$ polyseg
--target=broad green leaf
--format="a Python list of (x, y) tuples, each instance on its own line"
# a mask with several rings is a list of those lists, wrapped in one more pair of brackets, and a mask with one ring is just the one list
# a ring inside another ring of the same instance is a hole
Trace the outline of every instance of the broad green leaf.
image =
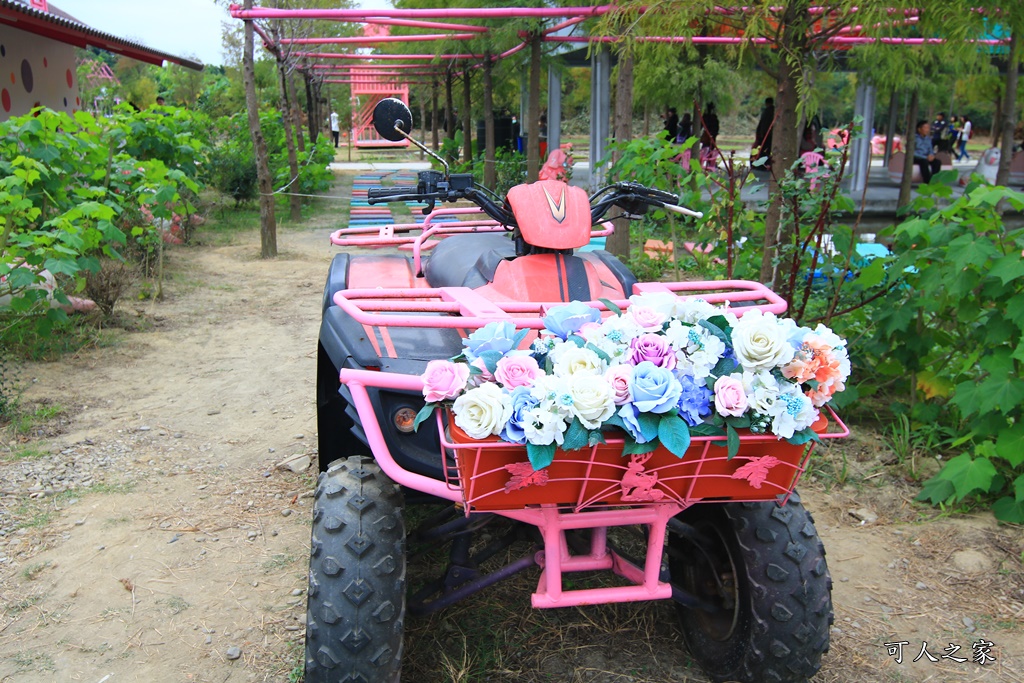
[(1012, 467), (1017, 467), (1024, 462), (1024, 423), (1018, 422), (1012, 426), (1000, 431), (997, 437), (995, 448), (998, 456), (1009, 462)]
[(1005, 415), (1017, 408), (1024, 402), (1024, 381), (1015, 376), (1007, 375), (993, 375), (986, 379), (979, 387), (981, 398), (979, 409), (982, 413), (997, 410)]
[(955, 490), (952, 482), (939, 476), (935, 476), (924, 483), (921, 492), (916, 496), (915, 500), (926, 502), (937, 505), (947, 502), (955, 495)]
[(661, 415), (647, 412), (641, 412), (637, 414), (637, 421), (639, 425), (640, 431), (644, 438), (648, 441), (655, 439), (658, 435)]
[(550, 465), (554, 458), (557, 448), (554, 443), (547, 445), (538, 445), (527, 442), (527, 453), (529, 460), (535, 471), (542, 469)]
[(721, 436), (725, 434), (723, 429), (714, 425), (706, 423), (702, 423), (695, 426), (689, 426), (689, 431), (691, 436)]
[(1024, 500), (1017, 498), (1007, 496), (999, 499), (992, 506), (993, 515), (1000, 521), (1016, 524), (1020, 524), (1024, 523)]
[(577, 347), (582, 348), (586, 346), (586, 342), (581, 336), (573, 334), (567, 337), (566, 341), (575, 344)]
[(949, 255), (957, 270), (962, 270), (971, 265), (979, 267), (983, 266), (989, 258), (998, 255), (998, 251), (989, 239), (975, 234), (964, 234), (949, 243)]
[(512, 343), (512, 349), (518, 349), (522, 342), (531, 331), (529, 328), (521, 329), (513, 338)]
[(622, 454), (624, 456), (638, 454), (644, 454), (649, 453), (657, 449), (658, 445), (657, 441), (652, 441), (644, 443), (639, 443), (630, 438), (626, 438)]
[(993, 479), (997, 473), (995, 468), (987, 458), (974, 458), (965, 453), (950, 459), (938, 476), (952, 482), (958, 499), (962, 499), (974, 492), (989, 492)]
[(574, 418), (565, 433), (562, 448), (567, 451), (572, 450), (572, 451), (579, 450), (587, 446), (589, 441), (589, 432), (583, 425), (579, 418)]
[(502, 352), (495, 350), (490, 350), (480, 353), (478, 357), (483, 361), (487, 369), (492, 375), (496, 370), (496, 364), (503, 356)]
[(689, 426), (681, 417), (675, 414), (662, 416), (658, 426), (658, 439), (669, 451), (682, 459), (690, 445), (691, 440)]
[(731, 460), (738, 452), (740, 445), (740, 440), (738, 432), (729, 424), (726, 425), (727, 441), (727, 458)]
[(988, 272), (988, 276), (1000, 278), (1004, 285), (1024, 277), (1024, 260), (1019, 252), (1014, 251), (1009, 254), (998, 259)]
[(820, 441), (819, 435), (812, 429), (808, 427), (802, 430), (794, 432), (793, 436), (785, 440), (789, 443), (795, 445), (803, 445), (812, 441)]
[(886, 273), (885, 268), (886, 263), (884, 259), (873, 259), (868, 265), (861, 269), (855, 281), (858, 286), (866, 289), (880, 284), (885, 278)]
[(76, 261), (68, 259), (47, 258), (44, 264), (45, 269), (54, 274), (63, 274), (73, 276), (79, 271), (79, 267)]

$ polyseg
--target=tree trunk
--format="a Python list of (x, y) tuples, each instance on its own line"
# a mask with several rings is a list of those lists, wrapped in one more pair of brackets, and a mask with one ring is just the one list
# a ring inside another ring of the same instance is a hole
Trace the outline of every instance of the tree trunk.
[(299, 173), (299, 165), (297, 156), (293, 123), (291, 115), (291, 101), (288, 95), (286, 64), (278, 62), (279, 79), (282, 101), (281, 115), (284, 131), (289, 169), (290, 182), (287, 190), (290, 210), (290, 220), (297, 223), (301, 221), (302, 198), (298, 194), (298, 185), (297, 180)]
[(445, 93), (446, 101), (445, 118), (446, 138), (451, 139), (455, 139), (456, 120), (454, 114), (453, 89), (453, 76), (450, 66), (446, 73), (445, 80)]
[(431, 86), (431, 114), (432, 144), (433, 150), (436, 154), (440, 149), (439, 130), (438, 95), (438, 86), (435, 81)]
[(651, 107), (649, 103), (645, 103), (644, 107), (644, 111), (643, 126), (642, 133), (645, 138), (650, 136), (651, 122)]
[(994, 113), (992, 119), (991, 142), (991, 146), (1000, 146), (1002, 137), (1002, 113), (1003, 93), (998, 92), (994, 102)]
[[(248, 118), (257, 165), (261, 222), (261, 258), (272, 258), (277, 256), (276, 225), (274, 210), (274, 201), (267, 149), (260, 125), (256, 91), (253, 55), (254, 49), (254, 33), (252, 21), (247, 19), (244, 23), (243, 80), (246, 97)], [(245, 0), (244, 9), (252, 9), (252, 0)]]
[(905, 152), (905, 160), (902, 174), (897, 207), (897, 213), (910, 203), (912, 179), (914, 166), (914, 153), (916, 137), (916, 123), (919, 106), (919, 93), (916, 89), (911, 92), (907, 113), (905, 142), (904, 146)]
[(1008, 184), (1010, 170), (1013, 154), (1013, 146), (1016, 123), (1018, 73), (1019, 69), (1020, 47), (1019, 31), (1015, 29), (1011, 35), (1009, 59), (1002, 108), (1001, 153), (999, 166), (996, 178), (996, 185), (1004, 186)]
[(483, 65), (483, 103), (485, 127), (485, 156), (483, 177), (485, 186), (494, 191), (496, 183), (496, 147), (494, 123), (492, 70), (493, 65), (491, 61), (490, 54), (486, 54)]
[[(619, 55), (614, 114), (614, 136), (616, 143), (621, 145), (630, 142), (632, 135), (632, 126), (633, 78), (634, 58), (632, 52), (628, 50)], [(606, 239), (606, 250), (623, 260), (628, 260), (630, 255), (630, 221), (626, 219), (618, 219), (614, 222), (616, 231)], [(613, 163), (617, 162), (621, 154), (617, 150), (613, 157)], [(620, 178), (620, 180), (630, 180), (630, 178)]]
[[(418, 93), (421, 126), (420, 127), (420, 134), (421, 140), (425, 143), (427, 139), (427, 134), (426, 97), (421, 89)], [(419, 151), (419, 158), (422, 160), (425, 156), (425, 154), (421, 148)]]
[(891, 158), (895, 134), (897, 125), (898, 109), (899, 90), (894, 87), (891, 93), (889, 111), (886, 129), (886, 140), (883, 158), (883, 167), (886, 169)]
[(463, 149), (463, 161), (467, 164), (471, 164), (473, 160), (472, 110), (471, 93), (471, 70), (468, 63), (464, 65), (463, 80), (463, 129), (464, 134)]
[(292, 117), (292, 123), (298, 147), (298, 152), (305, 155), (305, 138), (302, 127), (302, 111), (297, 98), (295, 84), (295, 72), (292, 71), (288, 73), (287, 84), (288, 98), (291, 104), (291, 108), (290, 113)]
[(315, 144), (318, 137), (318, 125), (316, 119), (316, 108), (313, 97), (311, 78), (310, 74), (304, 74), (304, 79), (307, 103), (307, 124), (311, 143)]
[(527, 182), (536, 182), (538, 179), (540, 163), (540, 146), (539, 123), (540, 115), (541, 43), (540, 34), (533, 34), (530, 39), (529, 101), (526, 124), (524, 128), (527, 132)]
[(779, 191), (779, 180), (784, 179), (797, 157), (797, 115), (796, 110), (798, 99), (797, 86), (799, 71), (784, 58), (779, 59), (778, 89), (775, 100), (775, 121), (771, 130), (771, 171), (769, 183), (769, 203), (766, 216), (765, 246), (760, 277), (763, 282), (770, 282), (773, 289), (788, 301), (788, 294), (781, 289), (788, 284), (777, 264), (780, 246), (792, 240), (792, 222), (782, 223), (782, 204), (784, 200)]

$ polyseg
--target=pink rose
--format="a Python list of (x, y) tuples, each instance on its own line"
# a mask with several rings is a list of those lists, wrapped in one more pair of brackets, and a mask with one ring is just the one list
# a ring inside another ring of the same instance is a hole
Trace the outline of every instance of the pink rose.
[(605, 380), (611, 385), (614, 395), (614, 405), (623, 405), (630, 402), (633, 399), (630, 391), (630, 381), (632, 374), (632, 367), (628, 365), (620, 365), (611, 367), (606, 373)]
[(651, 361), (655, 366), (670, 370), (674, 369), (676, 365), (676, 355), (667, 338), (658, 334), (648, 333), (631, 339), (629, 360), (634, 366), (646, 361)]
[(443, 360), (432, 360), (428, 364), (426, 369), (422, 376), (424, 384), (423, 392), (426, 401), (432, 403), (455, 398), (465, 389), (469, 376), (469, 367), (464, 364), (458, 364)]
[(715, 404), (718, 413), (724, 416), (742, 416), (747, 407), (747, 399), (742, 382), (738, 379), (730, 376), (722, 376), (714, 383)]
[(666, 319), (665, 315), (652, 308), (644, 306), (633, 305), (628, 310), (628, 314), (636, 323), (640, 327), (646, 331), (652, 332), (661, 330)]
[(482, 358), (477, 357), (470, 364), (481, 372), (475, 376), (475, 383), (492, 382), (494, 378)]
[(516, 387), (523, 386), (531, 386), (541, 370), (533, 356), (523, 355), (521, 356), (505, 356), (497, 361), (494, 377), (498, 382), (510, 391)]
[(588, 322), (583, 325), (577, 333), (587, 341), (592, 341), (594, 336), (600, 334), (603, 328), (600, 323)]

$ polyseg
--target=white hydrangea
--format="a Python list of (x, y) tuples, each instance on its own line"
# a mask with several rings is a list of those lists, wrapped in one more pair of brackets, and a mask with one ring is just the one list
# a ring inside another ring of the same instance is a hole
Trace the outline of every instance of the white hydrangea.
[(781, 438), (790, 438), (796, 432), (811, 426), (818, 419), (819, 411), (813, 405), (810, 399), (802, 393), (797, 385), (784, 381), (781, 385), (781, 390), (769, 413), (772, 418), (772, 432)]
[(771, 372), (764, 370), (756, 372), (743, 371), (742, 380), (748, 401), (748, 405), (754, 412), (766, 415), (773, 415), (780, 391), (779, 382)]
[(683, 324), (678, 321), (672, 321), (664, 334), (676, 352), (676, 369), (699, 380), (709, 377), (712, 371), (726, 351), (726, 344), (705, 328)]

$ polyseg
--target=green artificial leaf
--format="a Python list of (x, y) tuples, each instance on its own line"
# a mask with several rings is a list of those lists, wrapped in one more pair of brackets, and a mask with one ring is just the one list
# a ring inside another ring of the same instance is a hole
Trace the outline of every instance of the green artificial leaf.
[(951, 500), (955, 493), (955, 490), (952, 482), (939, 476), (935, 476), (925, 482), (922, 486), (921, 492), (916, 496), (915, 500), (923, 502), (928, 502), (935, 506)]
[(651, 441), (643, 443), (640, 443), (628, 437), (625, 441), (622, 453), (623, 456), (638, 454), (645, 454), (654, 451), (658, 446), (657, 441)]
[(1024, 523), (1024, 500), (1016, 499), (1013, 497), (1008, 496), (998, 499), (992, 506), (993, 515), (999, 520), (1007, 523), (1020, 524)]
[(731, 416), (725, 418), (727, 424), (736, 429), (748, 429), (751, 425), (751, 418), (747, 415), (737, 417)]
[(1020, 279), (1024, 276), (1024, 260), (1019, 252), (1014, 251), (1009, 254), (998, 259), (987, 273), (991, 277), (996, 277), (1000, 279), (1004, 285)]
[(522, 342), (531, 331), (529, 328), (524, 328), (517, 333), (513, 338), (512, 343), (512, 348), (517, 350)]
[(415, 418), (413, 428), (414, 426), (414, 431), (417, 431), (421, 423), (432, 415), (439, 404), (431, 402), (432, 403), (426, 403), (418, 412)]
[(714, 336), (720, 339), (726, 346), (731, 346), (731, 340), (724, 330), (717, 325), (707, 320), (702, 319), (698, 321), (699, 326), (700, 326), (707, 330)]
[(554, 443), (546, 445), (537, 445), (528, 442), (526, 445), (528, 458), (535, 471), (543, 469), (551, 464), (556, 453), (557, 447)]
[(789, 443), (795, 445), (803, 445), (812, 441), (820, 441), (819, 435), (812, 429), (809, 427), (802, 430), (794, 432), (793, 436), (785, 440)]
[(565, 340), (574, 344), (578, 347), (582, 348), (586, 346), (586, 342), (581, 336), (575, 334), (570, 336)]
[(886, 273), (885, 267), (886, 263), (884, 259), (874, 259), (868, 265), (861, 269), (854, 283), (858, 286), (865, 289), (879, 285), (885, 279)]
[(605, 352), (593, 344), (588, 342), (584, 348), (585, 348), (594, 352), (603, 362), (607, 363), (611, 363), (611, 357)]
[(503, 356), (502, 352), (495, 350), (488, 350), (479, 354), (478, 356), (484, 363), (489, 373), (493, 374), (496, 370), (496, 364)]
[(964, 453), (949, 460), (943, 469), (937, 476), (952, 482), (958, 499), (962, 499), (976, 491), (985, 492), (989, 491), (993, 480), (997, 473), (995, 468), (987, 458), (972, 458), (970, 454)]
[(658, 413), (640, 412), (637, 416), (636, 420), (639, 425), (640, 432), (647, 441), (651, 441), (658, 436), (661, 417)]
[(616, 427), (624, 431), (626, 430), (625, 424), (622, 418), (618, 413), (615, 413), (607, 419), (601, 425), (606, 428), (611, 427)]
[(670, 452), (680, 458), (684, 456), (690, 445), (691, 440), (689, 426), (683, 419), (676, 414), (662, 416), (658, 426), (658, 439)]
[(608, 309), (610, 311), (617, 315), (622, 316), (622, 309), (616, 304), (610, 300), (605, 298), (602, 298), (597, 300), (605, 305)]
[(605, 444), (606, 442), (602, 432), (599, 430), (591, 430), (588, 434), (588, 446), (592, 447), (601, 444)]
[(728, 338), (727, 344), (731, 344), (731, 327), (728, 320), (722, 315), (716, 315), (708, 318), (708, 322), (719, 328)]
[(1024, 423), (1018, 422), (1011, 427), (1001, 430), (998, 435), (995, 446), (996, 454), (1003, 459), (1010, 463), (1011, 467), (1017, 467), (1024, 462)]
[(564, 435), (564, 438), (562, 446), (563, 450), (570, 451), (574, 451), (579, 450), (587, 446), (589, 441), (589, 433), (577, 416), (570, 424)]
[(702, 423), (695, 426), (689, 426), (688, 428), (691, 436), (721, 436), (726, 433), (723, 429), (712, 424)]
[(727, 443), (727, 458), (731, 460), (738, 452), (740, 445), (740, 440), (738, 432), (732, 426), (727, 423), (726, 425)]
[(726, 376), (732, 373), (738, 368), (738, 363), (732, 358), (722, 357), (712, 370), (711, 375), (708, 379), (710, 381), (709, 388), (713, 388), (714, 380), (720, 377)]

